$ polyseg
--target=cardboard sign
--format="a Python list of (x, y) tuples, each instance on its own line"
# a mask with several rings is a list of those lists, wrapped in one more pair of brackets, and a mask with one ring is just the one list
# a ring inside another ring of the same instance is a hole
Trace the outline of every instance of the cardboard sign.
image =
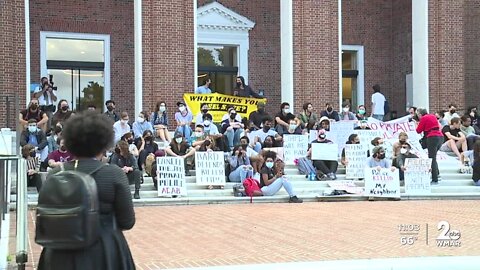
[(330, 125), (330, 131), (327, 137), (335, 143), (336, 143), (338, 147), (338, 151), (336, 152), (339, 152), (344, 148), (349, 136), (354, 133), (354, 125), (356, 121), (340, 121), (336, 122), (331, 122)]
[(157, 165), (158, 196), (170, 196), (174, 195), (181, 196), (187, 196), (187, 191), (185, 177), (184, 163), (184, 159), (177, 157), (157, 157), (156, 161)]
[(346, 179), (355, 179), (364, 178), (367, 157), (366, 150), (366, 146), (361, 144), (345, 144), (345, 157), (348, 162), (346, 169)]
[(311, 144), (312, 150), (311, 159), (314, 160), (333, 160), (337, 161), (338, 159), (338, 144), (332, 143), (313, 143)]
[(276, 153), (277, 154), (277, 158), (283, 161), (284, 161), (284, 148), (282, 147), (273, 147), (271, 148), (263, 148), (264, 151), (271, 151)]
[(196, 178), (196, 185), (217, 185), (221, 186), (225, 185), (225, 168), (224, 153), (222, 152), (217, 151), (213, 152), (195, 152)]
[(306, 157), (308, 148), (308, 135), (290, 135), (284, 134), (283, 138), (284, 158), (284, 162), (289, 165), (294, 165), (294, 160), (302, 157)]
[(387, 169), (383, 168), (380, 171), (375, 168), (365, 168), (365, 187), (364, 196), (374, 197), (400, 198), (400, 192), (399, 173), (398, 169), (392, 172), (390, 168)]
[(405, 193), (410, 195), (415, 194), (430, 194), (431, 192), (430, 178), (431, 174), (430, 170), (432, 162), (432, 159), (414, 158), (406, 158), (405, 163), (406, 171), (404, 172), (405, 182)]

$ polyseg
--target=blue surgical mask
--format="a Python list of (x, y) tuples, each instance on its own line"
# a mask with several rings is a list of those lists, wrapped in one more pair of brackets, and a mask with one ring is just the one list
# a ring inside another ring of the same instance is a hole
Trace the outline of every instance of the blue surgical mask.
[(265, 164), (267, 168), (271, 168), (269, 169), (273, 168), (274, 164), (274, 162), (266, 162)]
[(37, 127), (35, 126), (28, 126), (28, 128), (29, 132), (33, 133), (37, 131)]

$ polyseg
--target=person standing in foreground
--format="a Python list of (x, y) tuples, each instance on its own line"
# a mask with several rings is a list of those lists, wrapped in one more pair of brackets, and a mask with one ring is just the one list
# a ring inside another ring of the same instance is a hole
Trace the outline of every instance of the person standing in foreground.
[(380, 86), (377, 84), (372, 87), (374, 91), (374, 93), (372, 96), (372, 110), (371, 117), (372, 117), (380, 121), (383, 121), (385, 113), (385, 103), (386, 99), (384, 95), (380, 92)]
[(428, 114), (427, 110), (422, 108), (418, 108), (416, 112), (420, 120), (416, 129), (416, 133), (420, 133), (424, 132), (424, 137), (426, 141), (426, 145), (428, 150), (428, 157), (432, 159), (432, 181), (431, 183), (435, 185), (438, 184), (439, 177), (439, 173), (438, 164), (436, 159), (437, 153), (443, 143), (443, 138), (444, 136), (441, 131), (441, 127), (439, 122), (434, 114)]
[[(135, 265), (127, 242), (121, 230), (130, 230), (135, 225), (135, 215), (128, 180), (124, 172), (116, 166), (102, 166), (101, 160), (104, 151), (112, 147), (114, 134), (111, 122), (106, 116), (87, 111), (71, 117), (66, 121), (64, 130), (62, 134), (66, 147), (78, 160), (78, 171), (88, 173), (97, 169), (99, 170), (93, 175), (97, 184), (100, 217), (100, 230), (101, 234), (96, 242), (88, 248), (79, 250), (64, 250), (44, 248), (40, 256), (38, 270), (44, 270), (66, 269), (73, 270), (79, 269), (100, 270), (126, 270), (135, 269)], [(73, 169), (73, 164), (67, 162), (64, 167), (68, 170)], [(61, 170), (57, 168), (49, 173), (53, 174)]]

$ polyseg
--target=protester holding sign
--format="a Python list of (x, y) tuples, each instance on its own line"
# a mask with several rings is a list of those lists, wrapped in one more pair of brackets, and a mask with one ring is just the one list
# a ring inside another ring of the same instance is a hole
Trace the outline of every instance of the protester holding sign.
[(284, 135), (291, 135), (295, 134), (300, 135), (302, 134), (302, 130), (301, 126), (297, 125), (297, 121), (294, 119), (289, 119), (289, 126), (288, 131), (287, 129), (285, 133), (284, 131)]
[[(338, 161), (336, 160), (313, 160), (313, 164), (316, 169), (318, 170), (317, 172), (317, 176), (321, 175), (320, 180), (337, 180), (336, 173), (338, 166)], [(318, 135), (317, 140), (311, 142), (311, 144), (320, 143), (334, 143), (326, 138), (326, 135), (325, 130), (320, 130), (318, 131)], [(307, 157), (312, 157), (312, 148), (311, 146), (307, 153)], [(318, 173), (319, 170), (322, 173)], [(337, 154), (338, 156), (338, 151)]]
[(245, 84), (245, 80), (243, 76), (237, 76), (236, 81), (236, 86), (234, 90), (234, 96), (246, 97), (263, 98), (258, 93), (254, 92), (250, 86)]
[(366, 120), (362, 120), (360, 121), (358, 126), (353, 129), (355, 130), (371, 130), (369, 126), (368, 125), (368, 121)]
[(385, 149), (381, 146), (377, 146), (373, 148), (372, 152), (372, 156), (367, 159), (367, 167), (370, 168), (375, 168), (379, 170), (382, 168), (391, 168), (392, 172), (393, 171), (397, 168), (393, 167), (389, 159), (386, 159), (385, 153)]
[(230, 167), (231, 173), (229, 174), (229, 178), (230, 182), (243, 182), (248, 177), (253, 177), (253, 168), (251, 165), (250, 160), (246, 152), (242, 146), (237, 146), (232, 150), (232, 155), (228, 160)]
[(289, 202), (292, 203), (302, 203), (304, 200), (299, 199), (294, 192), (291, 184), (286, 178), (283, 174), (283, 170), (281, 170), (275, 167), (276, 153), (271, 151), (264, 152), (265, 162), (261, 170), (260, 184), (261, 190), (264, 196), (272, 196), (276, 194), (282, 186), (286, 190), (290, 197)]
[(196, 115), (195, 119), (195, 123), (196, 125), (201, 124), (203, 124), (203, 116), (207, 114), (209, 110), (209, 105), (206, 103), (205, 103), (201, 105), (201, 111)]
[(400, 150), (400, 154), (396, 157), (396, 160), (394, 160), (394, 163), (399, 170), (400, 178), (400, 180), (404, 180), (404, 173), (406, 169), (405, 164), (405, 160), (408, 158), (418, 158), (418, 156), (410, 152), (411, 150), (411, 145), (406, 142), (404, 142), (401, 146)]
[[(349, 137), (347, 143), (346, 141), (346, 145), (349, 144), (360, 144), (360, 139), (358, 135), (356, 134), (351, 134)], [(345, 154), (345, 147), (342, 151), (341, 156), (341, 164), (346, 165), (344, 166), (348, 165), (348, 160)], [(366, 150), (365, 152), (365, 157), (366, 155)]]

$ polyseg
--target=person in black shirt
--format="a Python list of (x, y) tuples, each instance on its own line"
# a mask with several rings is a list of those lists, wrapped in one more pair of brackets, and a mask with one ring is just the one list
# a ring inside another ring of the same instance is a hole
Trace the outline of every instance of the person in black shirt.
[(463, 152), (468, 150), (467, 147), (467, 141), (465, 135), (461, 132), (460, 127), (460, 118), (455, 117), (451, 119), (450, 125), (447, 125), (442, 128), (442, 132), (444, 136), (445, 141), (440, 148), (440, 151), (449, 152), (454, 152), (456, 156), (460, 159), (461, 155), (459, 150), (460, 148)]
[(332, 105), (330, 103), (326, 103), (326, 110), (321, 112), (321, 113), (320, 117), (326, 117), (329, 119), (335, 120), (336, 121), (340, 121), (340, 118), (338, 112), (334, 110)]
[(411, 153), (411, 148), (410, 144), (405, 142), (406, 143), (403, 143), (400, 150), (400, 154), (394, 159), (393, 164), (399, 169), (400, 179), (400, 180), (404, 180), (404, 173), (407, 169), (405, 166), (405, 162), (406, 158), (419, 158), (415, 154)]
[(113, 122), (114, 123), (120, 120), (120, 119), (119, 115), (115, 112), (115, 102), (112, 100), (107, 100), (105, 103), (106, 108), (107, 106), (107, 110), (104, 114), (112, 120)]
[(116, 165), (122, 169), (126, 174), (130, 184), (135, 183), (135, 188), (134, 199), (140, 199), (139, 191), (140, 189), (140, 184), (142, 175), (137, 163), (137, 161), (134, 156), (130, 153), (129, 149), (129, 145), (126, 141), (120, 140), (117, 145), (117, 148), (111, 158), (110, 163)]
[[(285, 102), (283, 103), (282, 103), (280, 107), (280, 111), (275, 117), (275, 129), (280, 136), (282, 136), (289, 128), (289, 120), (294, 119), (296, 119), (294, 115), (290, 112), (290, 107), (289, 103)], [(299, 126), (300, 122), (300, 121), (295, 120)]]
[[(317, 170), (317, 175), (323, 175), (318, 179), (323, 180), (337, 180), (336, 173), (338, 166), (338, 161), (334, 160), (313, 160), (313, 164), (314, 166)], [(317, 140), (311, 142), (311, 144), (316, 143), (334, 143), (326, 138), (326, 135), (325, 130), (321, 129), (319, 130), (318, 131), (318, 135)], [(312, 156), (312, 148), (311, 145), (307, 153), (307, 156), (310, 157)]]
[(245, 80), (243, 76), (238, 76), (236, 79), (236, 86), (234, 90), (234, 96), (247, 97), (262, 98), (262, 96), (261, 96), (255, 92), (254, 92), (250, 86), (245, 84)]
[(174, 138), (170, 144), (165, 150), (168, 155), (169, 156), (180, 157), (184, 159), (185, 173), (186, 176), (191, 176), (191, 174), (189, 170), (192, 165), (193, 167), (193, 160), (195, 153), (195, 149), (189, 146), (188, 143), (183, 136), (184, 135), (180, 132), (176, 132)]
[(271, 117), (270, 116), (266, 111), (265, 113), (265, 103), (261, 101), (257, 103), (257, 111), (252, 112), (249, 116), (250, 126), (250, 131), (253, 131), (261, 129), (262, 120), (267, 117)]

